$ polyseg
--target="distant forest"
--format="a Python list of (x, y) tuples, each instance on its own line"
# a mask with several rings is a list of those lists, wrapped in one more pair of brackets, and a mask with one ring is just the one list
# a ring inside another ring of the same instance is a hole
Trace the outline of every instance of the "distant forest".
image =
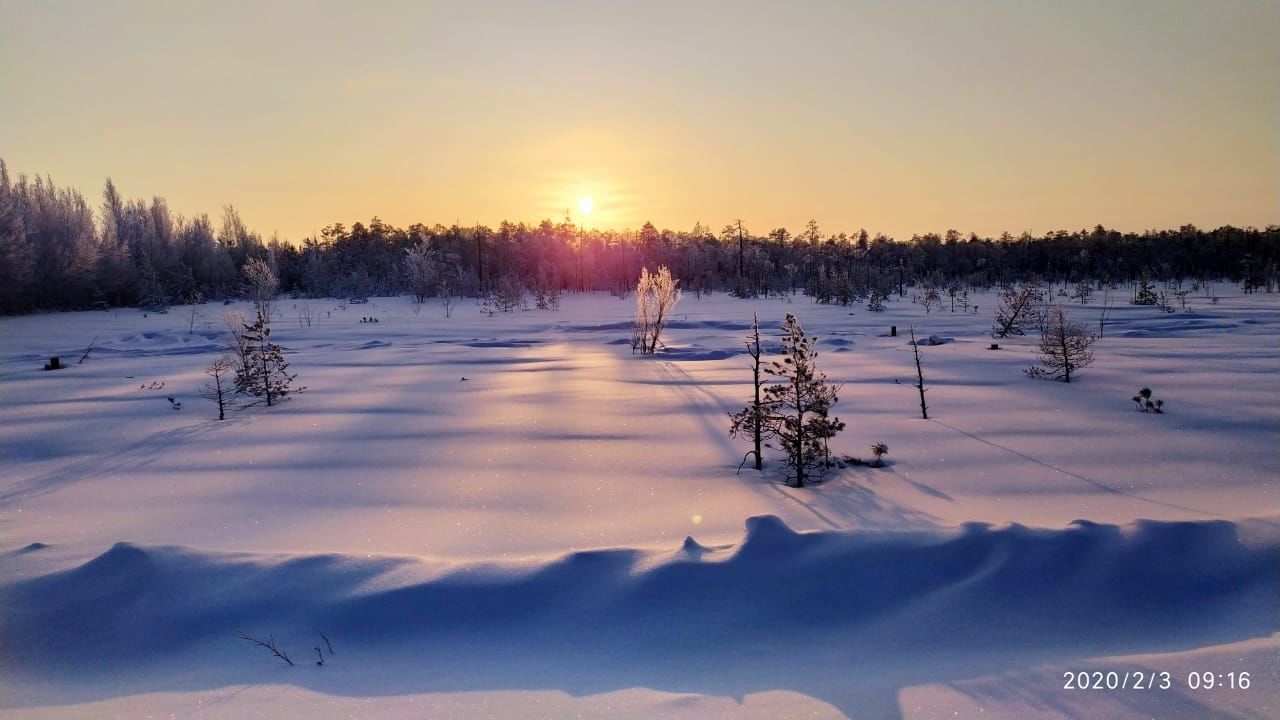
[[(746, 297), (803, 290), (821, 301), (847, 303), (916, 286), (986, 288), (1035, 277), (1052, 282), (1131, 283), (1144, 274), (1157, 281), (1184, 278), (1241, 282), (1247, 291), (1275, 288), (1280, 249), (1280, 227), (1154, 230), (1126, 234), (1098, 226), (1088, 229), (989, 238), (953, 231), (918, 235), (904, 241), (866, 232), (827, 234), (813, 221), (795, 235), (782, 227), (760, 234), (736, 221), (716, 231), (700, 224), (687, 231), (660, 230), (648, 222), (638, 230), (606, 231), (580, 228), (568, 221), (469, 227), (417, 224), (398, 229), (375, 218), (367, 223), (334, 224), (296, 245), (250, 231), (230, 205), (217, 221), (204, 214), (188, 218), (172, 213), (163, 198), (125, 200), (108, 179), (97, 212), (77, 189), (57, 187), (49, 178), (19, 176), (13, 182), (0, 159), (0, 313), (120, 306), (156, 307), (241, 296), (244, 264), (252, 258), (264, 258), (278, 274), (282, 292), (303, 296), (350, 297), (412, 293), (421, 297), (441, 292), (475, 297), (501, 286), (541, 291), (629, 291), (643, 267), (667, 266), (688, 293), (727, 292)], [(434, 279), (424, 286), (424, 271)]]

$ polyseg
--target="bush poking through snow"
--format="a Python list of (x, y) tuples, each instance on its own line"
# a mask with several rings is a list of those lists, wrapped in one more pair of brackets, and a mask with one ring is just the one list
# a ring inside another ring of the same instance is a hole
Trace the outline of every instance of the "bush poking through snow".
[(871, 445), (870, 448), (874, 458), (872, 464), (873, 467), (883, 467), (883, 459), (889, 450), (888, 445), (882, 442), (878, 442)]
[(1067, 311), (1059, 305), (1052, 308), (1046, 316), (1041, 329), (1041, 339), (1039, 347), (1040, 365), (1028, 368), (1024, 371), (1032, 378), (1058, 380), (1069, 383), (1073, 374), (1092, 363), (1093, 359), (1092, 348), (1098, 337), (1079, 324), (1070, 322)]
[(869, 461), (863, 459), (849, 454), (844, 454), (840, 457), (840, 461), (845, 465), (852, 466), (863, 466), (879, 468), (884, 466), (884, 456), (888, 454), (889, 449), (886, 443), (880, 442), (870, 444), (870, 449), (873, 455), (873, 459)]
[(1159, 399), (1153, 398), (1151, 389), (1147, 387), (1143, 387), (1139, 391), (1132, 399), (1136, 404), (1138, 409), (1142, 412), (1163, 413), (1163, 400)]

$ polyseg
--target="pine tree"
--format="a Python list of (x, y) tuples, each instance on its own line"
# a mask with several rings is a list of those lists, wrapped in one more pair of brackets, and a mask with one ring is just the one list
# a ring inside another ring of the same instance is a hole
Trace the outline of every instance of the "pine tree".
[(1039, 348), (1041, 365), (1026, 369), (1027, 374), (1037, 378), (1059, 380), (1070, 383), (1072, 375), (1093, 362), (1092, 347), (1098, 337), (1085, 329), (1083, 325), (1070, 322), (1067, 311), (1060, 305), (1054, 307), (1048, 314), (1042, 328)]
[(260, 311), (255, 322), (245, 324), (241, 333), (244, 350), (236, 370), (234, 382), (236, 392), (264, 400), (268, 408), (284, 399), (295, 390), (290, 386), (297, 376), (288, 374), (288, 364), (284, 357), (281, 346), (270, 342), (270, 326), (265, 315)]
[(1043, 297), (1037, 281), (1033, 279), (1016, 288), (1011, 285), (1005, 288), (998, 299), (995, 321), (992, 336), (1002, 338), (1011, 335), (1025, 335), (1027, 326), (1035, 324), (1040, 320), (1040, 315), (1035, 304)]
[(1144, 266), (1139, 277), (1132, 304), (1137, 305), (1156, 305), (1159, 299), (1151, 279), (1151, 272), (1149, 267)]
[(867, 310), (875, 312), (881, 312), (886, 310), (885, 300), (888, 296), (888, 292), (877, 286), (870, 289)]
[(829, 464), (828, 441), (846, 426), (830, 412), (838, 400), (839, 386), (828, 384), (825, 375), (816, 368), (816, 338), (808, 339), (794, 315), (788, 313), (782, 328), (782, 360), (772, 362), (763, 368), (765, 373), (779, 378), (780, 382), (765, 388), (763, 403), (767, 410), (766, 422), (771, 433), (779, 442), (787, 469), (787, 480), (796, 487), (801, 487), (816, 473), (820, 475)]

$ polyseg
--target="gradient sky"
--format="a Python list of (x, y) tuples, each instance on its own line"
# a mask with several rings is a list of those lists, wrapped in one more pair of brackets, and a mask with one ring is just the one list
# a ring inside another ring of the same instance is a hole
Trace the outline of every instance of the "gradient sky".
[(827, 231), (866, 229), (899, 237), (951, 228), (988, 234), (1104, 226), (1125, 229), (1280, 223), (1280, 4), (1273, 2), (447, 2), (48, 2), (0, 0), (0, 153), (13, 173), (39, 173), (82, 190), (96, 207), (108, 175), (127, 197), (165, 196), (173, 210), (189, 215), (234, 204), (250, 227), (297, 241), (330, 223), (380, 218), (396, 225), (559, 218), (585, 195), (596, 199), (589, 226), (720, 227), (739, 216), (758, 234), (781, 225), (797, 231), (812, 217)]

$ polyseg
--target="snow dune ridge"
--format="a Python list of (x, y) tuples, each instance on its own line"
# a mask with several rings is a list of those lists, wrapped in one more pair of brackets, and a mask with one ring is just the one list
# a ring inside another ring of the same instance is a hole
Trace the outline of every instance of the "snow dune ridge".
[(744, 541), (732, 548), (709, 548), (688, 539), (682, 549), (663, 556), (634, 549), (583, 550), (535, 566), (460, 565), (426, 580), (398, 583), (390, 579), (422, 563), (416, 560), (325, 555), (291, 557), (204, 553), (179, 547), (140, 547), (123, 542), (79, 567), (7, 584), (0, 593), (5, 608), (0, 634), (6, 671), (85, 670), (86, 659), (110, 664), (148, 662), (209, 642), (228, 644), (237, 630), (274, 635), (284, 642), (322, 631), (350, 647), (459, 642), (475, 653), (514, 642), (527, 649), (552, 644), (635, 662), (654, 656), (678, 657), (693, 639), (719, 653), (760, 652), (787, 646), (892, 664), (933, 653), (965, 653), (979, 646), (1029, 651), (1051, 647), (1125, 651), (1230, 641), (1273, 634), (1280, 624), (1280, 522), (1252, 520), (1249, 543), (1240, 542), (1241, 526), (1227, 521), (1183, 522), (1140, 521), (1122, 526), (1079, 521), (1057, 530), (973, 523), (951, 531), (874, 532), (854, 531), (794, 532), (774, 515), (749, 518)]

